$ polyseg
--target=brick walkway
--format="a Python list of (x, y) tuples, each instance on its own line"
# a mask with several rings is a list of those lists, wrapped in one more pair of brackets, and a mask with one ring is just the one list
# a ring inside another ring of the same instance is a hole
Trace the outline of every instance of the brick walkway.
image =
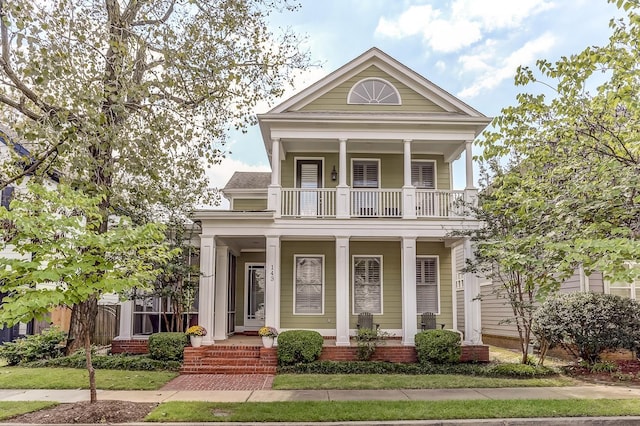
[(271, 389), (274, 376), (261, 374), (186, 374), (177, 377), (165, 385), (161, 390), (256, 390)]

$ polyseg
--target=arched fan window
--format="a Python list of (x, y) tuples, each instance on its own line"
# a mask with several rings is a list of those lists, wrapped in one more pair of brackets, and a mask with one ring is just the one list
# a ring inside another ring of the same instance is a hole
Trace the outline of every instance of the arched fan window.
[(348, 104), (373, 104), (396, 105), (401, 105), (401, 100), (400, 95), (396, 88), (391, 83), (379, 78), (369, 78), (361, 80), (352, 87), (348, 95)]

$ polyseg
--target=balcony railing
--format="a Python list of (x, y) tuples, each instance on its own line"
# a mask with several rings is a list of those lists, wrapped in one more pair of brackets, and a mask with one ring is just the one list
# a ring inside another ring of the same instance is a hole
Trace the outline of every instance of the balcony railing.
[(327, 188), (314, 189), (298, 188), (283, 188), (281, 191), (281, 216), (286, 217), (335, 217), (336, 213), (336, 190)]
[(416, 213), (418, 217), (459, 217), (464, 216), (464, 207), (462, 202), (464, 199), (464, 191), (450, 191), (434, 190), (416, 189)]
[[(337, 204), (337, 190), (333, 188), (280, 188), (280, 217), (312, 218), (401, 218), (406, 216), (404, 209), (406, 205), (402, 189), (370, 189), (350, 188), (343, 192), (346, 201), (342, 212)], [(465, 191), (459, 190), (437, 190), (415, 189), (415, 217), (420, 218), (459, 218), (465, 215), (462, 202), (465, 198)]]

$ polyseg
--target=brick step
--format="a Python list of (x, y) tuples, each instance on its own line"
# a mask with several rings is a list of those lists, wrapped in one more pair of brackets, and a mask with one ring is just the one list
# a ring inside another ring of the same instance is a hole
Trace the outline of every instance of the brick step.
[(268, 362), (265, 360), (258, 358), (213, 358), (208, 357), (197, 360), (199, 365), (275, 365), (277, 362)]
[(220, 365), (218, 366), (204, 365), (198, 366), (183, 366), (180, 372), (182, 374), (276, 374), (276, 366), (226, 366)]
[(222, 351), (211, 349), (197, 354), (196, 356), (200, 358), (222, 358), (226, 359), (245, 358), (254, 358), (259, 359), (261, 355), (260, 356), (260, 351), (245, 351), (247, 350), (239, 351)]

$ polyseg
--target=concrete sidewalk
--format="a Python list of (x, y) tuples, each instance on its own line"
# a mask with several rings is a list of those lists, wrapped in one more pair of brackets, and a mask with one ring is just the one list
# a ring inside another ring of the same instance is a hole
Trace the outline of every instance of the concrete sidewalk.
[[(405, 400), (423, 401), (448, 400), (473, 400), (490, 399), (494, 400), (519, 399), (625, 399), (640, 398), (640, 388), (596, 385), (586, 385), (584, 386), (550, 387), (500, 388), (391, 390), (264, 390), (242, 391), (218, 390), (208, 391), (204, 390), (194, 391), (167, 390), (147, 391), (120, 391), (98, 390), (98, 400), (122, 400), (136, 402), (147, 402), (158, 403), (172, 401), (249, 402), (300, 401), (333, 401), (380, 400), (392, 401)], [(56, 401), (62, 403), (70, 403), (89, 400), (89, 390), (0, 390), (0, 401)]]

